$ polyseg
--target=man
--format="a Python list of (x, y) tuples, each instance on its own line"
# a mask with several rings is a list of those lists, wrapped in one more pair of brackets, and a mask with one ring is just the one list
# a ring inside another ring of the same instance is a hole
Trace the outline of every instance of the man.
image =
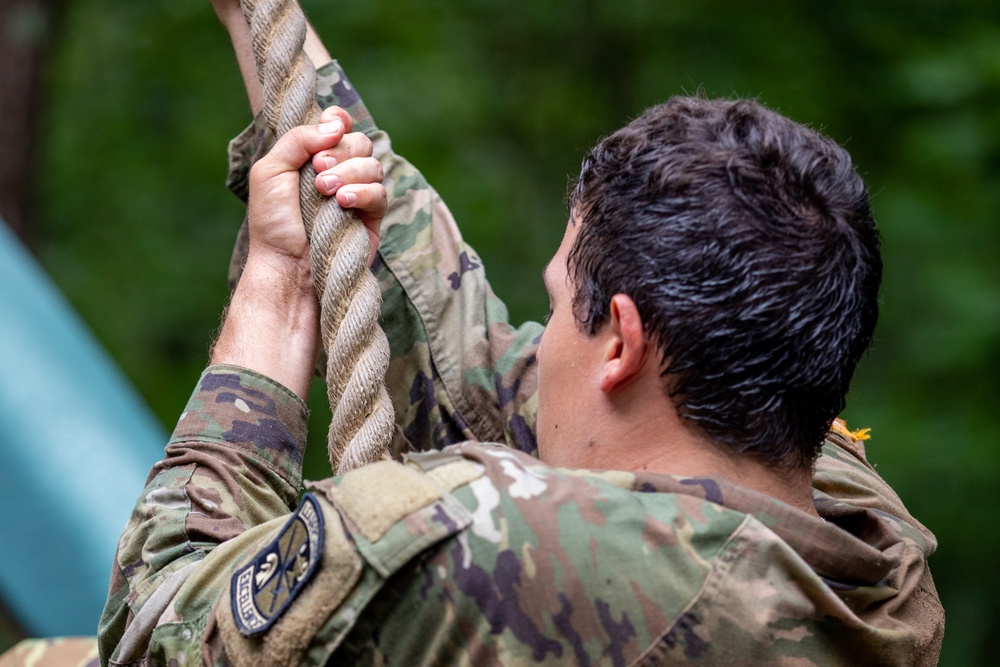
[[(247, 258), (212, 359), (121, 539), (101, 631), (102, 657), (115, 663), (356, 664), (492, 663), (637, 664), (927, 664), (936, 662), (944, 621), (926, 562), (936, 543), (865, 461), (862, 442), (833, 420), (874, 327), (881, 267), (866, 191), (844, 151), (827, 139), (753, 103), (674, 98), (600, 142), (584, 161), (563, 242), (544, 273), (552, 309), (547, 326), (513, 329), (439, 199), (411, 166), (394, 154), (337, 65), (322, 69), (321, 101), (341, 103), (372, 139), (390, 197), (374, 267), (384, 289), (383, 319), (395, 357), (389, 373), (399, 426), (394, 451), (447, 449), (376, 464), (313, 484), (295, 514), (304, 439), (304, 397), (317, 351), (316, 310), (297, 208), (297, 168), (312, 156), (321, 192), (342, 181), (338, 201), (361, 206), (373, 231), (385, 206), (366, 144), (355, 135), (335, 143), (352, 120), (337, 110), (326, 112), (327, 131), (309, 127), (279, 141), (251, 172)], [(241, 164), (264, 143), (258, 131), (234, 143), (234, 189), (241, 190)], [(246, 29), (220, 1), (219, 12), (241, 54)], [(314, 41), (313, 58), (327, 58)]]

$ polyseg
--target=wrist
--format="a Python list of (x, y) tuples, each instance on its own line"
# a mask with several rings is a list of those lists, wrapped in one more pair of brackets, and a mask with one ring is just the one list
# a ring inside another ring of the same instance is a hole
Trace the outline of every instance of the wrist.
[(307, 246), (304, 256), (289, 253), (256, 241), (251, 236), (244, 273), (250, 273), (250, 282), (248, 287), (253, 287), (259, 298), (272, 298), (281, 304), (290, 299), (298, 300), (308, 298), (315, 302), (315, 295)]

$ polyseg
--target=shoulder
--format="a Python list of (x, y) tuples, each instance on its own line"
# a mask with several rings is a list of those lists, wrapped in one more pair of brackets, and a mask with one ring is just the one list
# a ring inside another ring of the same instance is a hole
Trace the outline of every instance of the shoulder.
[[(447, 466), (473, 466), (482, 472), (449, 491), (470, 518), (468, 526), (434, 548), (409, 567), (392, 603), (380, 611), (379, 644), (368, 642), (369, 658), (384, 657), (381, 647), (390, 646), (408, 656), (433, 655), (446, 650), (449, 634), (459, 627), (464, 638), (463, 656), (471, 662), (515, 663), (559, 660), (571, 663), (632, 660), (665, 633), (699, 595), (716, 559), (722, 557), (746, 516), (690, 495), (636, 491), (634, 478), (627, 473), (593, 473), (554, 469), (526, 455), (502, 447), (462, 444), (438, 454), (412, 456), (407, 462), (428, 474), (448, 478)], [(410, 637), (407, 628), (416, 618), (434, 639)]]
[[(484, 513), (483, 504), (495, 507), (497, 515), (503, 514), (510, 528), (521, 523), (535, 524), (547, 517), (555, 521), (553, 526), (535, 525), (538, 530), (555, 527), (565, 532), (586, 526), (596, 539), (619, 539), (624, 534), (641, 533), (647, 537), (679, 531), (699, 535), (704, 538), (713, 533), (725, 538), (735, 530), (745, 517), (743, 513), (727, 509), (711, 498), (711, 494), (696, 492), (685, 483), (660, 475), (671, 484), (649, 483), (648, 478), (624, 471), (596, 471), (553, 468), (530, 456), (503, 446), (466, 443), (445, 450), (445, 454), (460, 457), (481, 467), (483, 471), (481, 478), (455, 491), (456, 495), (479, 516)], [(410, 459), (419, 465), (422, 455)]]
[[(409, 456), (404, 463), (378, 462), (342, 476), (308, 484), (313, 495), (304, 502), (319, 508), (325, 539), (317, 543), (316, 574), (300, 569), (312, 582), (293, 591), (284, 611), (261, 632), (246, 632), (234, 620), (242, 612), (237, 594), (226, 592), (215, 610), (227, 656), (237, 664), (260, 662), (295, 664), (304, 654), (323, 661), (335, 653), (361, 661), (386, 660), (390, 652), (417, 665), (453, 653), (461, 636), (463, 660), (508, 663), (557, 659), (570, 662), (633, 660), (669, 629), (700, 594), (715, 561), (723, 557), (746, 516), (697, 497), (671, 493), (648, 493), (627, 473), (598, 474), (558, 470), (505, 447), (466, 443), (445, 450)], [(268, 550), (280, 550), (294, 517), (230, 572), (265, 564)], [(251, 569), (249, 577), (269, 582), (268, 573)]]
[[(372, 603), (389, 582), (407, 576), (402, 572), (412, 560), (464, 530), (471, 522), (471, 513), (453, 498), (449, 490), (483, 474), (481, 467), (455, 456), (441, 462), (431, 474), (416, 467), (392, 461), (381, 461), (358, 468), (343, 476), (307, 483), (308, 493), (298, 511), (249, 560), (237, 568), (230, 591), (223, 595), (217, 608), (217, 626), (228, 658), (238, 665), (269, 664), (296, 664), (308, 654), (311, 660), (325, 662), (349, 637), (362, 631), (373, 612)], [(267, 557), (273, 552), (273, 562), (283, 580), (273, 576)], [(304, 559), (300, 567), (295, 560)]]

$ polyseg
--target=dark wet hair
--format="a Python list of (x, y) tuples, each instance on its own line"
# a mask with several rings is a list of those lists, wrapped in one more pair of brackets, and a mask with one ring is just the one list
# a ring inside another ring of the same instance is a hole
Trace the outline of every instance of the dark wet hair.
[(871, 342), (877, 318), (881, 272), (880, 243), (865, 184), (855, 171), (848, 153), (831, 140), (752, 101), (676, 97), (652, 109), (600, 142), (587, 156), (569, 200), (581, 229), (567, 260), (575, 286), (574, 312), (583, 330), (594, 335), (608, 319), (611, 296), (621, 292), (634, 299), (646, 330), (660, 345), (667, 387), (681, 415), (699, 426), (712, 440), (786, 470), (810, 466), (834, 417), (843, 409), (849, 383), (860, 357)]

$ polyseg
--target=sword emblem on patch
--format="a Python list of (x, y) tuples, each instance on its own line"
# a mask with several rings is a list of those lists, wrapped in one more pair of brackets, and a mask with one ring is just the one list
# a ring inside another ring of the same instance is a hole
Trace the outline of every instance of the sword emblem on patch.
[(299, 507), (274, 540), (270, 543), (247, 565), (234, 574), (231, 581), (231, 601), (233, 617), (240, 634), (249, 637), (259, 634), (272, 626), (299, 594), (316, 570), (323, 551), (323, 517), (317, 499), (311, 494), (306, 494)]

